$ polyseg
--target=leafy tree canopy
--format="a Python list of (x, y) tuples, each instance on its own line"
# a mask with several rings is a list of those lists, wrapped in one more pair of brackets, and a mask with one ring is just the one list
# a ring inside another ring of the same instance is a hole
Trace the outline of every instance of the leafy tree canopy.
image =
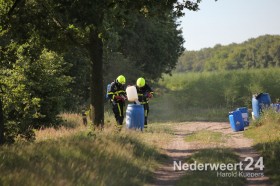
[[(14, 121), (17, 134), (23, 134), (27, 129), (55, 123), (57, 114), (63, 109), (73, 107), (70, 103), (73, 100), (79, 104), (88, 99), (91, 107), (92, 122), (97, 125), (104, 124), (104, 97), (103, 72), (108, 72), (116, 62), (114, 57), (118, 56), (120, 66), (128, 64), (137, 74), (152, 79), (160, 78), (163, 72), (170, 73), (175, 66), (178, 56), (183, 52), (181, 31), (177, 29), (176, 19), (183, 15), (182, 9), (197, 10), (200, 0), (192, 1), (179, 1), (173, 0), (161, 1), (139, 0), (141, 1), (124, 0), (118, 1), (112, 0), (98, 1), (78, 0), (74, 1), (68, 0), (57, 1), (53, 0), (0, 0), (0, 43), (1, 83), (5, 84), (4, 93), (1, 97), (6, 121)], [(70, 100), (64, 104), (63, 100)]]

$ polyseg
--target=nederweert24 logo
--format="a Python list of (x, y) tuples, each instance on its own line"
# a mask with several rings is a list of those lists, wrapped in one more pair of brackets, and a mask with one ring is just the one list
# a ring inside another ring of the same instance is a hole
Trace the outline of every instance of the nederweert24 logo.
[(237, 163), (199, 163), (196, 161), (192, 163), (182, 163), (182, 161), (173, 161), (173, 167), (174, 171), (217, 171), (217, 177), (260, 177), (264, 176), (264, 172), (248, 172), (251, 171), (257, 171), (255, 170), (263, 171), (264, 169), (263, 157), (260, 157), (254, 164), (254, 159), (251, 157), (246, 157), (244, 160)]

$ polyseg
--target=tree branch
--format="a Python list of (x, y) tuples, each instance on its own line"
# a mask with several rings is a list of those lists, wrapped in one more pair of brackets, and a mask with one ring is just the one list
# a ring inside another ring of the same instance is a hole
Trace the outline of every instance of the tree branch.
[(43, 2), (40, 2), (41, 6), (48, 12), (51, 17), (53, 21), (56, 25), (58, 28), (62, 29), (69, 39), (75, 44), (79, 46), (81, 46), (81, 43), (80, 43), (74, 38), (72, 34), (68, 32), (66, 26), (62, 23), (63, 22), (59, 20), (53, 11), (48, 8)]

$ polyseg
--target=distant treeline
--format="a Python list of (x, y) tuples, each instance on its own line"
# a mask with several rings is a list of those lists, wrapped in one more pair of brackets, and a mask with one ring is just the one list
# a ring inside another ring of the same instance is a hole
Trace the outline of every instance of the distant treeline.
[(257, 38), (253, 38), (246, 41), (240, 44), (235, 43), (225, 46), (218, 44), (215, 47), (202, 49), (199, 51), (185, 51), (180, 58), (176, 68), (176, 72), (194, 71), (196, 72), (207, 71), (224, 70), (245, 69), (257, 68), (280, 67), (280, 35), (265, 35)]

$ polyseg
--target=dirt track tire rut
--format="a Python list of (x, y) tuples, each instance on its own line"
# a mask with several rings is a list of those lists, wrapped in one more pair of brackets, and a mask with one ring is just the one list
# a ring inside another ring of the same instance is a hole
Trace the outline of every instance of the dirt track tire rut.
[[(254, 163), (259, 159), (259, 155), (253, 148), (253, 141), (243, 136), (243, 132), (233, 132), (230, 127), (229, 123), (225, 122), (187, 122), (175, 124), (175, 130), (173, 139), (164, 147), (162, 147), (168, 156), (169, 157), (168, 161), (159, 168), (155, 173), (155, 182), (152, 186), (172, 186), (176, 184), (180, 177), (184, 175), (184, 171), (173, 171), (173, 161), (183, 161), (194, 153), (204, 148), (212, 148), (214, 147), (206, 144), (202, 144), (190, 142), (186, 142), (184, 139), (187, 135), (197, 131), (204, 130), (208, 130), (220, 132), (228, 136), (229, 136), (223, 145), (234, 150), (239, 156), (241, 161), (245, 163), (244, 160), (247, 157), (251, 157), (254, 159)], [(268, 186), (272, 185), (269, 180), (267, 176), (251, 178), (246, 178), (247, 182), (246, 186)], [(253, 172), (261, 172), (258, 170), (254, 170)]]

